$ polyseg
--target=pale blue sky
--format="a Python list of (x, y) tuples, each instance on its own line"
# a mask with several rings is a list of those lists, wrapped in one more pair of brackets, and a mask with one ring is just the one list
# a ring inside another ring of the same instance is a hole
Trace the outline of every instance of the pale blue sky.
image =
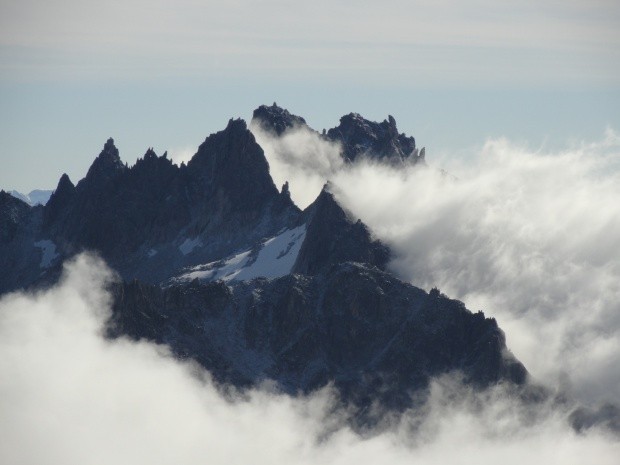
[(114, 137), (125, 161), (132, 163), (152, 145), (158, 153), (168, 150), (176, 153), (195, 148), (209, 134), (224, 127), (229, 117), (249, 118), (256, 105), (275, 102), (304, 117), (317, 129), (336, 125), (341, 114), (355, 111), (377, 121), (394, 114), (400, 130), (412, 135), (429, 153), (465, 153), (489, 137), (503, 136), (533, 146), (562, 147), (576, 141), (601, 139), (607, 126), (620, 130), (620, 9), (618, 0), (396, 1), (314, 1), (305, 5), (282, 1), (185, 1), (0, 0), (0, 188), (27, 191), (36, 188), (53, 188), (64, 171), (75, 181), (82, 177), (108, 137)]

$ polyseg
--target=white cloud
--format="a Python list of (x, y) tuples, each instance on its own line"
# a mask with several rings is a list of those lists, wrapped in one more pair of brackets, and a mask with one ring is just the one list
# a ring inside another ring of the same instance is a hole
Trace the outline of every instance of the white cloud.
[(334, 173), (343, 167), (344, 163), (340, 154), (341, 148), (339, 144), (328, 141), (322, 138), (316, 133), (305, 127), (292, 128), (283, 133), (280, 137), (276, 137), (262, 130), (259, 124), (251, 124), (251, 130), (259, 145), (263, 148), (270, 167), (270, 173), (275, 183), (279, 188), (288, 180), (291, 197), (296, 204), (303, 209), (316, 199), (326, 181)]
[(506, 331), (508, 345), (536, 378), (548, 384), (562, 383), (584, 402), (595, 403), (605, 399), (620, 402), (620, 191), (620, 146), (617, 135), (609, 129), (602, 143), (577, 146), (561, 153), (534, 152), (502, 140), (489, 141), (480, 153), (460, 162), (446, 159), (444, 166), (457, 180), (432, 169), (402, 170), (365, 163), (338, 173), (333, 179), (336, 196), (394, 249), (396, 256), (391, 266), (402, 278), (427, 289), (435, 285), (451, 297), (463, 300), (470, 309), (481, 309), (498, 318), (500, 326)]
[(182, 162), (183, 163), (188, 163), (196, 152), (197, 151), (196, 147), (191, 147), (181, 147), (173, 148), (168, 150), (168, 158), (174, 163), (180, 166)]
[[(99, 260), (83, 255), (68, 266), (61, 284), (33, 295), (11, 294), (0, 300), (0, 462), (16, 464), (53, 464), (166, 463), (191, 464), (206, 462), (211, 464), (248, 463), (288, 464), (419, 463), (425, 464), (454, 463), (508, 463), (615, 464), (620, 445), (597, 431), (581, 436), (569, 431), (562, 413), (539, 413), (533, 418), (499, 387), (477, 396), (448, 377), (435, 381), (424, 418), (412, 411), (382, 433), (363, 439), (341, 424), (339, 418), (328, 415), (334, 401), (328, 389), (309, 397), (293, 398), (272, 393), (267, 387), (250, 391), (243, 396), (229, 395), (227, 399), (214, 389), (207, 374), (195, 366), (174, 360), (165, 347), (123, 339), (108, 341), (101, 337), (104, 322), (109, 314), (110, 299), (104, 288), (111, 275)], [(332, 435), (323, 437), (326, 426), (332, 429)]]

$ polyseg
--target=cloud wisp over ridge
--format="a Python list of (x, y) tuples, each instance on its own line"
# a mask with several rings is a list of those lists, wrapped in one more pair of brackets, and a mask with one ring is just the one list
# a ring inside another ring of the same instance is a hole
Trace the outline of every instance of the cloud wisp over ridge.
[(277, 137), (267, 132), (257, 123), (252, 123), (251, 130), (258, 143), (263, 149), (270, 165), (270, 174), (278, 187), (288, 181), (291, 197), (300, 208), (305, 208), (316, 199), (326, 181), (335, 173), (344, 167), (344, 161), (340, 154), (342, 149), (339, 143), (326, 140), (308, 127), (299, 126), (287, 130), (281, 136)]

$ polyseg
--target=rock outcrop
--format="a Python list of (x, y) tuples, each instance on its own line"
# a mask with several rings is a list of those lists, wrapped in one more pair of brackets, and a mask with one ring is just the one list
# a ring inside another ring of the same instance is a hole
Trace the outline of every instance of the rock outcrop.
[(271, 106), (262, 105), (253, 111), (252, 124), (259, 124), (263, 130), (270, 132), (277, 136), (281, 136), (286, 131), (293, 128), (302, 127), (308, 128), (307, 124), (304, 118), (292, 114), (287, 110), (280, 107), (275, 103)]
[(379, 124), (365, 119), (357, 113), (351, 113), (342, 117), (338, 126), (327, 131), (327, 139), (341, 143), (343, 147), (343, 156), (348, 161), (353, 161), (362, 156), (383, 160), (402, 163), (406, 161), (416, 163), (422, 160), (416, 149), (415, 139), (398, 132), (395, 119), (391, 116)]
[(261, 106), (253, 112), (252, 124), (258, 125), (262, 130), (268, 132), (274, 137), (280, 137), (288, 131), (295, 128), (303, 128), (313, 132), (327, 141), (336, 142), (342, 147), (341, 155), (346, 162), (352, 162), (360, 158), (365, 157), (395, 164), (411, 163), (409, 164), (424, 163), (425, 159), (424, 147), (420, 152), (416, 147), (415, 139), (398, 132), (395, 119), (390, 115), (387, 120), (379, 123), (367, 120), (357, 113), (351, 113), (342, 117), (338, 126), (320, 134), (309, 127), (303, 118), (293, 114), (275, 104), (271, 106)]

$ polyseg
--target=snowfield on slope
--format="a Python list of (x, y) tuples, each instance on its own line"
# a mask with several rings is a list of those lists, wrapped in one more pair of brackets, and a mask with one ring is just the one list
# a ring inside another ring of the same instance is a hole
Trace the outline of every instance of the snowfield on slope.
[(264, 241), (258, 251), (252, 250), (245, 251), (223, 260), (212, 262), (194, 267), (174, 280), (179, 281), (189, 281), (196, 279), (212, 281), (219, 280), (227, 281), (234, 280), (241, 281), (250, 280), (258, 277), (273, 278), (281, 277), (290, 273), (295, 262), (306, 234), (306, 224), (295, 228), (286, 230), (275, 236)]

